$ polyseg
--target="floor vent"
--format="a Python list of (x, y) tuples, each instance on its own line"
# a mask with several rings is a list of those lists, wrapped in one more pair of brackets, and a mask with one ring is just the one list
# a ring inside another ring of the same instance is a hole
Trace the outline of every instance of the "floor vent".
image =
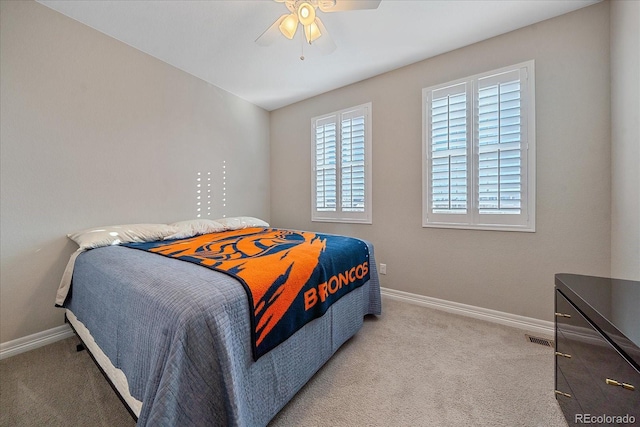
[(554, 341), (549, 339), (531, 336), (527, 334), (525, 334), (525, 336), (529, 342), (553, 348), (555, 347), (554, 342)]

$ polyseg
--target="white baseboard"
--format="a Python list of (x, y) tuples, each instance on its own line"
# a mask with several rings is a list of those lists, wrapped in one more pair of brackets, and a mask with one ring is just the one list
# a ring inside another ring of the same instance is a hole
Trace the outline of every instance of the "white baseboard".
[(517, 328), (549, 338), (553, 338), (555, 334), (555, 327), (554, 322), (541, 320), (479, 307), (420, 295), (386, 288), (381, 288), (381, 294), (388, 298), (413, 304), (441, 310), (456, 314), (483, 320)]
[(68, 338), (74, 335), (73, 331), (69, 325), (67, 324), (24, 337), (3, 343), (0, 343), (0, 360), (28, 351), (53, 343), (60, 340)]

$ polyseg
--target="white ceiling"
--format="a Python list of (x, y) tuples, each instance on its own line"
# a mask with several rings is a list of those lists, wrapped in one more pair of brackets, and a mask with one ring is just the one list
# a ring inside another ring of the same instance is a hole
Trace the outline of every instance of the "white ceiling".
[(304, 45), (304, 61), (299, 59), (303, 45), (300, 29), (292, 41), (280, 36), (272, 46), (262, 47), (254, 42), (278, 17), (287, 12), (284, 4), (269, 0), (218, 0), (202, 1), (180, 0), (171, 1), (145, 0), (126, 1), (118, 0), (37, 0), (45, 5), (159, 59), (268, 110), (273, 110), (333, 89), (340, 87), (464, 46), (593, 4), (600, 0), (383, 0), (378, 9), (325, 13), (317, 12), (338, 47), (332, 54), (322, 55), (314, 46)]

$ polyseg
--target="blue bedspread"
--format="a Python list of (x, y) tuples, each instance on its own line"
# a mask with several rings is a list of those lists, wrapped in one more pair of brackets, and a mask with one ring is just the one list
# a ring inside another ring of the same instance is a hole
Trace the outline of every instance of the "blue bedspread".
[(199, 425), (264, 426), (293, 396), (348, 338), (358, 331), (366, 314), (381, 314), (379, 286), (372, 247), (369, 243), (371, 279), (332, 305), (323, 316), (310, 322), (283, 343), (256, 361), (252, 357), (248, 304), (245, 292), (236, 280), (224, 274), (177, 260), (119, 246), (111, 246), (87, 251), (77, 258), (70, 295), (65, 304), (90, 331), (97, 343), (115, 366), (125, 372), (132, 396), (144, 402), (137, 425), (144, 426), (188, 426)]

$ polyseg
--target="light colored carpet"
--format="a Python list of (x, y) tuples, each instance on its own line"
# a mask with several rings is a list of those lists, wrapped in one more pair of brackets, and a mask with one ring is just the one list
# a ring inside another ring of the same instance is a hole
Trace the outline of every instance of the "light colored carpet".
[(59, 426), (87, 426), (122, 427), (135, 425), (134, 421), (107, 382), (86, 351), (76, 352), (76, 344), (80, 341), (73, 337), (0, 361), (0, 426), (30, 427)]
[[(554, 349), (526, 341), (523, 331), (395, 301), (384, 298), (382, 317), (367, 317), (362, 330), (344, 345), (336, 354), (271, 422), (268, 427), (293, 426), (519, 426), (567, 427), (554, 396)], [(75, 353), (76, 339), (71, 338), (0, 362), (0, 426), (133, 426), (134, 422), (86, 353)]]

